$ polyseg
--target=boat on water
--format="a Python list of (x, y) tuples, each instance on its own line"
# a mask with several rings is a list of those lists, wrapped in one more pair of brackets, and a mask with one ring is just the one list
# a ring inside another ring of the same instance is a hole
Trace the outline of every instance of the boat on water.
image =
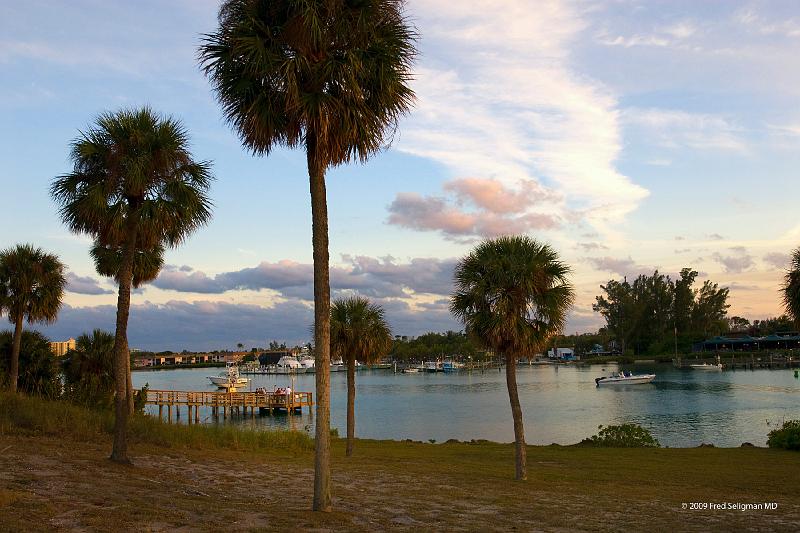
[(211, 383), (219, 387), (228, 389), (246, 386), (250, 382), (249, 378), (240, 376), (238, 366), (232, 362), (228, 362), (226, 365), (226, 370), (217, 376), (207, 376)]
[(402, 369), (401, 373), (408, 374), (415, 373), (419, 373), (420, 369), (416, 367), (409, 367)]
[(301, 366), (304, 368), (306, 373), (315, 373), (315, 360), (310, 357), (305, 357), (299, 361)]
[(649, 374), (635, 375), (629, 372), (621, 372), (617, 373), (613, 373), (611, 376), (606, 376), (595, 379), (595, 382), (598, 387), (602, 385), (623, 385), (644, 384), (652, 382), (656, 376), (655, 374)]
[(691, 364), (690, 367), (694, 370), (715, 371), (719, 371), (723, 370), (723, 365), (720, 363), (703, 363), (701, 364)]
[(303, 367), (296, 357), (292, 356), (282, 356), (274, 368), (274, 374), (297, 374), (306, 372), (306, 368)]
[(425, 372), (430, 372), (432, 373), (442, 371), (441, 363), (437, 361), (429, 361), (424, 363), (424, 367), (423, 367)]
[(341, 358), (336, 360), (331, 360), (330, 367), (330, 372), (333, 372), (344, 371), (346, 368), (343, 360)]
[(442, 370), (445, 372), (454, 372), (464, 368), (465, 365), (462, 363), (450, 360), (445, 360), (442, 365)]

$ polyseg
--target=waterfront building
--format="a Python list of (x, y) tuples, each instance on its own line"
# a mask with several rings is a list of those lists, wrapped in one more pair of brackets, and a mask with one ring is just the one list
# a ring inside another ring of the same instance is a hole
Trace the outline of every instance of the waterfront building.
[(76, 349), (76, 341), (74, 338), (70, 338), (66, 341), (50, 342), (50, 348), (54, 355), (58, 357), (64, 356), (68, 351)]

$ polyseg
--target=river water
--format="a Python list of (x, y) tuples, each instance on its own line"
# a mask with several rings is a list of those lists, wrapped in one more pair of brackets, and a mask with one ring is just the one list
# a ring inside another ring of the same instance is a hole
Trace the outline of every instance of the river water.
[[(677, 369), (668, 364), (637, 364), (623, 367), (636, 373), (654, 373), (658, 375), (652, 384), (618, 387), (596, 387), (593, 379), (619, 369), (616, 365), (592, 366), (556, 365), (519, 367), (517, 378), (525, 423), (526, 441), (531, 444), (572, 444), (596, 433), (599, 425), (637, 423), (650, 430), (663, 446), (688, 447), (710, 442), (718, 446), (738, 446), (744, 441), (765, 446), (768, 432), (789, 419), (800, 419), (800, 382), (790, 370), (738, 370), (710, 372)], [(395, 374), (390, 369), (356, 372), (356, 436), (361, 438), (430, 440), (436, 441), (482, 439), (503, 442), (513, 442), (513, 430), (504, 370), (426, 374)], [(222, 369), (204, 368), (133, 372), (133, 385), (138, 388), (148, 383), (151, 389), (184, 390), (216, 390), (205, 376), (218, 374)], [(215, 421), (208, 410), (201, 410), (201, 420), (206, 423), (231, 423), (267, 428), (289, 428), (313, 432), (314, 415), (306, 409), (301, 415), (266, 415)], [(346, 372), (333, 372), (331, 376), (331, 426), (338, 428), (340, 436), (346, 435)], [(253, 375), (250, 387), (265, 387), (269, 389), (291, 385), (290, 376)], [(295, 391), (314, 392), (314, 374), (295, 376)], [(181, 421), (187, 421), (184, 407)]]

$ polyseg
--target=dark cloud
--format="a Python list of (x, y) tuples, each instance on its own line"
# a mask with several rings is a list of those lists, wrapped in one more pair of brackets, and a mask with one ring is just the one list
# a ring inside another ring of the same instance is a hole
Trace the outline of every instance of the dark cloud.
[[(413, 258), (409, 263), (401, 263), (392, 257), (377, 258), (345, 255), (342, 259), (343, 265), (333, 266), (330, 270), (331, 288), (335, 293), (347, 294), (353, 292), (376, 298), (407, 298), (414, 293), (450, 294), (452, 284), (452, 274), (456, 259)], [(152, 284), (161, 289), (181, 292), (208, 293), (217, 294), (233, 290), (273, 290), (288, 298), (313, 299), (313, 265), (286, 260), (273, 263), (263, 262), (255, 267), (224, 273), (211, 277), (200, 271), (190, 270), (165, 269)]]
[(67, 282), (66, 291), (81, 294), (91, 295), (110, 294), (115, 291), (101, 287), (98, 280), (92, 277), (81, 277), (72, 272), (68, 272), (66, 275)]
[(729, 249), (735, 253), (732, 255), (723, 255), (718, 252), (712, 253), (712, 258), (723, 266), (726, 272), (731, 273), (740, 273), (744, 271), (752, 269), (754, 265), (753, 257), (747, 253), (747, 251), (744, 247), (736, 246)]
[[(238, 342), (254, 346), (262, 346), (273, 339), (293, 344), (311, 341), (311, 325), (313, 321), (313, 307), (297, 300), (277, 304), (273, 307), (205, 301), (193, 302), (171, 301), (165, 304), (145, 303), (131, 306), (129, 323), (129, 340), (132, 347), (145, 350), (205, 350), (233, 348)], [(375, 300), (385, 309), (388, 322), (395, 334), (415, 336), (430, 331), (460, 330), (461, 326), (446, 309), (415, 311), (403, 300)], [(76, 307), (65, 305), (60, 312), (57, 322), (51, 325), (34, 327), (53, 339), (67, 339), (98, 328), (113, 332), (116, 314), (116, 306)]]
[(787, 268), (789, 264), (790, 260), (790, 255), (785, 253), (775, 252), (771, 252), (763, 256), (762, 260), (769, 265), (777, 269), (783, 270)]
[(584, 259), (591, 264), (595, 270), (604, 271), (626, 276), (634, 276), (647, 273), (651, 273), (656, 269), (636, 264), (632, 258), (622, 259), (607, 256), (605, 257), (591, 257)]

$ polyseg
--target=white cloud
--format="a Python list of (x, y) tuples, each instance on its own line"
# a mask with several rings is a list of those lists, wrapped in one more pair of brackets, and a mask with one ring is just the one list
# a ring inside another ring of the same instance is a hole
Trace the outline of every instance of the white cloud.
[(673, 149), (682, 148), (690, 148), (700, 150), (716, 150), (740, 152), (747, 152), (747, 144), (742, 136), (743, 130), (726, 117), (704, 113), (691, 113), (679, 110), (648, 108), (629, 108), (624, 111), (625, 124), (641, 129), (649, 136), (649, 140), (660, 146)]
[(415, 14), (426, 52), (416, 72), (415, 89), (419, 99), (413, 114), (404, 125), (397, 149), (438, 161), (455, 177), (493, 178), (515, 188), (521, 180), (548, 187), (566, 199), (553, 205), (553, 214), (567, 220), (568, 212), (581, 210), (591, 223), (620, 218), (634, 209), (648, 193), (614, 168), (621, 146), (616, 99), (601, 84), (577, 73), (570, 63), (570, 46), (587, 24), (573, 5), (558, 1), (537, 2), (535, 10), (523, 0), (505, 2), (500, 10), (492, 2), (477, 0), (460, 2), (455, 10), (451, 4), (431, 0), (415, 2), (408, 9)]

